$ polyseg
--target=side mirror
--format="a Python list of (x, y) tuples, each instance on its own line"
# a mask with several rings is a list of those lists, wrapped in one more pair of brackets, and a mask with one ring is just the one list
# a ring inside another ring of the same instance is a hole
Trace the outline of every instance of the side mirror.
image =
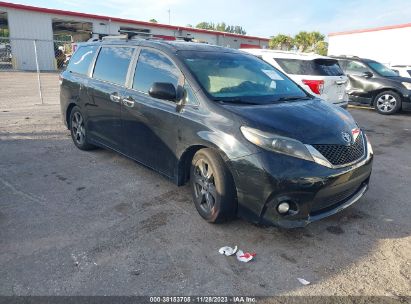
[(373, 77), (373, 73), (369, 71), (367, 71), (363, 73), (362, 76), (366, 78), (370, 78)]
[(170, 83), (155, 82), (149, 90), (149, 95), (154, 98), (165, 100), (175, 101), (176, 99), (176, 89), (174, 85)]

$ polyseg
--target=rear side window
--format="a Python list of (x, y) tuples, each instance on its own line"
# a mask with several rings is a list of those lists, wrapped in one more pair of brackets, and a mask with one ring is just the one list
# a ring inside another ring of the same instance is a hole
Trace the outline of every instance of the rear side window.
[(344, 75), (343, 71), (339, 65), (337, 60), (331, 59), (326, 59), (304, 60), (294, 59), (274, 58), (285, 72), (289, 74), (300, 75), (328, 76), (339, 76)]
[(67, 68), (67, 71), (74, 72), (80, 74), (87, 75), (90, 65), (94, 57), (98, 47), (94, 45), (90, 45), (92, 46), (82, 46), (78, 48), (71, 58), (69, 64)]
[(355, 61), (348, 61), (346, 65), (346, 70), (347, 74), (361, 74), (369, 71), (369, 70), (363, 63)]
[(411, 70), (407, 70), (408, 73), (411, 77)]
[(127, 72), (130, 64), (134, 49), (127, 47), (102, 47), (98, 56), (94, 70), (93, 78), (109, 82), (120, 85), (124, 85), (126, 80)]
[(147, 93), (151, 87), (155, 82), (160, 82), (171, 83), (177, 88), (180, 73), (178, 68), (164, 55), (158, 52), (146, 49), (143, 49), (139, 55), (138, 62), (136, 67), (134, 79), (132, 88), (142, 92)]

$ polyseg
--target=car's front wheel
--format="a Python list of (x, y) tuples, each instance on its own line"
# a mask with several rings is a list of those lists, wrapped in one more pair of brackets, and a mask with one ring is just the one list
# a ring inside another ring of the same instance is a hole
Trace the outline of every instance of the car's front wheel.
[(391, 91), (385, 91), (380, 93), (375, 97), (374, 102), (375, 109), (381, 114), (385, 115), (389, 115), (393, 114), (397, 112), (401, 109), (401, 102), (402, 104), (401, 96), (395, 92)]
[(94, 148), (95, 148), (95, 146), (88, 143), (87, 140), (86, 127), (85, 120), (82, 113), (81, 112), (79, 107), (75, 106), (72, 110), (70, 114), (70, 126), (71, 136), (74, 143), (80, 150), (90, 150)]
[(230, 172), (220, 155), (212, 149), (206, 148), (198, 151), (194, 156), (192, 160), (190, 174), (190, 183), (193, 199), (197, 210), (202, 217), (207, 221), (212, 223), (221, 222), (235, 217), (237, 205), (235, 185)]

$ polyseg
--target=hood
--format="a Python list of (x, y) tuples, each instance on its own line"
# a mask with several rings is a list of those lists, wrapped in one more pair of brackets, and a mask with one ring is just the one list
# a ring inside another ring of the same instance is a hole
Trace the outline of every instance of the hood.
[(342, 132), (348, 132), (350, 135), (352, 130), (358, 127), (351, 115), (345, 110), (337, 106), (332, 105), (318, 99), (306, 100), (264, 105), (254, 105), (250, 106), (227, 104), (223, 106), (228, 110), (235, 113), (243, 119), (245, 125), (265, 131), (299, 140), (305, 144), (347, 144), (342, 137)]

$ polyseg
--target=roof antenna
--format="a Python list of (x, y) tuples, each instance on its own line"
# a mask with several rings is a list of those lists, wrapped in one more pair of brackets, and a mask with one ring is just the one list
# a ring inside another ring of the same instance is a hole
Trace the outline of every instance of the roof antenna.
[(171, 22), (171, 10), (169, 9), (166, 11), (168, 12), (169, 22), (168, 22), (170, 26)]

